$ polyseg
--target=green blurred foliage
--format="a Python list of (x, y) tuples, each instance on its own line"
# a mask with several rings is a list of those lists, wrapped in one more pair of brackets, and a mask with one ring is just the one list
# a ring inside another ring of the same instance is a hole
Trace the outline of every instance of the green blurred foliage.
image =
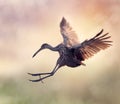
[[(68, 87), (66, 83), (64, 83), (64, 86), (60, 84), (63, 84), (62, 82), (57, 83), (59, 87), (60, 85), (60, 88), (56, 89), (53, 88), (57, 86), (56, 84), (55, 86), (55, 81), (53, 80), (52, 82), (52, 78), (47, 81), (46, 81), (43, 83), (33, 83), (23, 78), (19, 79), (21, 80), (8, 79), (10, 80), (1, 81), (0, 88), (0, 104), (42, 104), (63, 104), (61, 103), (68, 104), (119, 104), (120, 102), (119, 95), (120, 97), (120, 89), (119, 91), (120, 85), (120, 74), (119, 67), (114, 66), (116, 67), (111, 68), (101, 75), (96, 77), (95, 79), (91, 80), (87, 79), (90, 81), (84, 88), (80, 89), (79, 86), (82, 86), (78, 83), (77, 85), (78, 87), (75, 86), (74, 79), (70, 85), (73, 87)], [(76, 80), (79, 82), (79, 79)], [(73, 76), (72, 76), (73, 78), (75, 77)]]

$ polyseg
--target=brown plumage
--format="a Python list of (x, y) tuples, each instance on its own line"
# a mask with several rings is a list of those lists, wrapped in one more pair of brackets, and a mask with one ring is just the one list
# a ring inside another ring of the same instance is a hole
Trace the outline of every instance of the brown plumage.
[(60, 30), (61, 34), (63, 37), (63, 43), (61, 43), (55, 47), (53, 47), (50, 45), (46, 43), (42, 45), (40, 49), (33, 55), (33, 57), (39, 52), (44, 49), (50, 49), (50, 50), (59, 52), (60, 57), (58, 59), (55, 67), (52, 72), (46, 73), (39, 73), (35, 74), (27, 73), (30, 75), (35, 76), (39, 76), (39, 79), (35, 80), (29, 80), (33, 82), (43, 81), (44, 79), (54, 75), (57, 70), (61, 67), (66, 65), (67, 66), (72, 67), (76, 67), (82, 65), (86, 65), (81, 61), (85, 61), (83, 60), (87, 59), (95, 54), (101, 50), (103, 50), (110, 46), (112, 41), (109, 41), (110, 36), (108, 36), (108, 33), (102, 35), (103, 31), (103, 29), (96, 35), (92, 38), (88, 40), (86, 40), (81, 43), (79, 43), (78, 38), (76, 34), (72, 29), (72, 28), (63, 16), (61, 23), (60, 21)]

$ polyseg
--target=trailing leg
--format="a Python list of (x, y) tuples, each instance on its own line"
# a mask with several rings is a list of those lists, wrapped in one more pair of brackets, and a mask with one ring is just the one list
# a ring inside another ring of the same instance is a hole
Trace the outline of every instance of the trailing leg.
[(65, 65), (63, 60), (64, 58), (63, 57), (59, 57), (59, 59), (58, 59), (55, 67), (52, 72), (48, 73), (39, 73), (35, 74), (27, 73), (30, 75), (35, 76), (39, 76), (39, 79), (35, 80), (30, 80), (28, 81), (37, 82), (42, 81), (42, 80), (47, 78), (53, 76), (59, 68)]
[[(59, 65), (60, 64), (56, 65), (52, 72), (48, 73), (41, 73), (35, 74), (27, 73), (30, 75), (35, 76), (39, 76), (39, 79), (35, 80), (28, 80), (32, 82), (37, 82), (42, 81), (42, 80), (47, 78), (53, 76), (60, 67)], [(41, 78), (42, 75), (46, 75), (42, 77)]]

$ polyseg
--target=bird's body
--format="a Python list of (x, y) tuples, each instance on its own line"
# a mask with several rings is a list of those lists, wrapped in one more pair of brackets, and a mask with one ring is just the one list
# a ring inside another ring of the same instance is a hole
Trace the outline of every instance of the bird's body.
[[(73, 49), (69, 47), (67, 47), (63, 44), (62, 43), (56, 46), (57, 47), (52, 47), (52, 46), (46, 43), (42, 45), (48, 49), (52, 50), (53, 51), (57, 51), (58, 52), (60, 57), (59, 57), (58, 61), (59, 60), (62, 58), (62, 62), (61, 62), (60, 66), (64, 66), (65, 65), (71, 67), (76, 67), (80, 65), (81, 61), (82, 60), (78, 60), (75, 55), (74, 53), (74, 49)], [(35, 56), (37, 53), (39, 52), (35, 53)]]
[[(40, 49), (33, 55), (33, 57), (39, 52), (44, 49), (50, 49), (50, 50), (59, 52), (59, 56), (60, 56), (57, 61), (56, 65), (52, 72), (48, 73), (39, 73), (35, 74), (27, 73), (33, 76), (40, 76), (40, 78), (36, 80), (31, 80), (29, 81), (35, 82), (42, 81), (44, 79), (54, 75), (55, 72), (61, 67), (67, 65), (65, 66), (72, 67), (76, 67), (82, 65), (86, 65), (81, 61), (85, 61), (83, 60), (87, 59), (92, 56), (98, 52), (103, 49), (105, 49), (110, 46), (112, 41), (110, 41), (106, 40), (110, 38), (110, 36), (106, 36), (109, 34), (107, 33), (103, 35), (101, 35), (103, 31), (103, 29), (96, 35), (92, 38), (88, 40), (86, 40), (81, 43), (79, 43), (76, 33), (72, 30), (72, 28), (66, 20), (67, 19), (63, 18), (60, 24), (60, 31), (63, 37), (63, 43), (61, 43), (55, 47), (53, 47), (50, 45), (46, 43), (42, 45)], [(42, 76), (44, 77), (41, 77)]]
[(80, 65), (81, 60), (78, 60), (74, 54), (74, 49), (67, 47), (63, 44), (61, 44), (57, 46), (60, 47), (58, 51), (61, 58), (62, 56), (63, 60), (61, 66), (65, 66), (64, 65), (71, 67), (76, 67)]

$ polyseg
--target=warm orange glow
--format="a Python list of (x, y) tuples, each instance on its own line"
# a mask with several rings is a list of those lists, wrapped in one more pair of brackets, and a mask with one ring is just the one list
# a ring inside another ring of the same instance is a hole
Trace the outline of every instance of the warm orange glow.
[[(7, 72), (7, 70), (14, 69), (14, 66), (18, 65), (19, 66), (27, 65), (32, 67), (31, 64), (35, 66), (36, 62), (35, 64), (32, 58), (31, 60), (31, 57), (34, 51), (38, 48), (39, 48), (42, 43), (47, 42), (55, 46), (55, 45), (59, 44), (62, 40), (62, 37), (60, 36), (59, 27), (59, 21), (60, 23), (62, 17), (64, 16), (69, 21), (71, 25), (78, 35), (80, 39), (80, 43), (81, 42), (85, 39), (91, 37), (97, 33), (103, 28), (105, 29), (105, 32), (110, 32), (110, 35), (112, 35), (112, 39), (116, 45), (105, 51), (100, 53), (91, 59), (87, 60), (89, 61), (93, 60), (93, 63), (98, 63), (102, 62), (102, 61), (103, 57), (106, 62), (102, 64), (102, 63), (100, 65), (106, 66), (108, 60), (112, 63), (114, 58), (118, 55), (114, 52), (118, 48), (117, 44), (119, 37), (119, 33), (118, 28), (120, 25), (118, 21), (119, 21), (119, 4), (117, 1), (115, 2), (111, 0), (103, 1), (102, 0), (98, 1), (97, 0), (87, 1), (88, 2), (81, 0), (82, 1), (76, 0), (77, 1), (72, 0), (60, 1), (59, 2), (54, 0), (50, 1), (46, 0), (42, 1), (36, 1), (24, 2), (21, 0), (6, 0), (5, 2), (1, 2), (1, 16), (0, 29), (1, 33), (0, 44), (0, 50), (1, 62), (2, 62), (0, 67), (1, 71), (1, 72), (4, 76), (5, 69)], [(57, 58), (53, 56), (55, 55), (51, 53), (52, 54), (44, 58), (42, 55), (37, 56), (42, 58), (41, 64), (44, 59), (44, 63), (48, 64), (48, 66), (50, 65), (54, 65), (56, 61), (47, 63), (46, 58), (51, 59), (51, 57), (54, 57), (54, 61)], [(111, 57), (104, 57), (105, 54), (112, 54)], [(4, 68), (4, 72), (2, 67), (7, 65), (8, 67)], [(46, 51), (43, 53), (42, 54), (46, 54)], [(19, 70), (19, 68), (17, 69), (16, 70)], [(39, 61), (41, 60), (40, 58)], [(97, 59), (98, 61), (95, 60)]]
[[(83, 104), (108, 104), (106, 103), (115, 104), (119, 104), (120, 102), (119, 95), (120, 97), (119, 85), (120, 87), (120, 70), (120, 47), (119, 43), (120, 39), (120, 0), (0, 0), (0, 82), (0, 104), (12, 104), (12, 100), (16, 102), (20, 100), (20, 104), (22, 99), (24, 103), (28, 104), (25, 100), (29, 100), (29, 104), (33, 103), (38, 104), (39, 101), (47, 104), (49, 100), (49, 104), (76, 104), (74, 103)], [(78, 35), (81, 42), (92, 37), (99, 32), (103, 27), (104, 33), (108, 32), (112, 36), (111, 39), (113, 42), (113, 46), (105, 50), (100, 52), (90, 59), (85, 61), (86, 67), (82, 66), (76, 68), (62, 67), (55, 76), (50, 79), (46, 80), (45, 84), (41, 85), (41, 83), (34, 84), (27, 81), (31, 77), (25, 73), (32, 72), (34, 73), (39, 72), (49, 72), (54, 68), (56, 61), (58, 57), (58, 53), (52, 52), (48, 50), (41, 51), (33, 60), (32, 56), (35, 51), (44, 43), (48, 43), (54, 46), (58, 44), (63, 41), (62, 37), (60, 34), (59, 24), (63, 16), (67, 19), (71, 25)]]

